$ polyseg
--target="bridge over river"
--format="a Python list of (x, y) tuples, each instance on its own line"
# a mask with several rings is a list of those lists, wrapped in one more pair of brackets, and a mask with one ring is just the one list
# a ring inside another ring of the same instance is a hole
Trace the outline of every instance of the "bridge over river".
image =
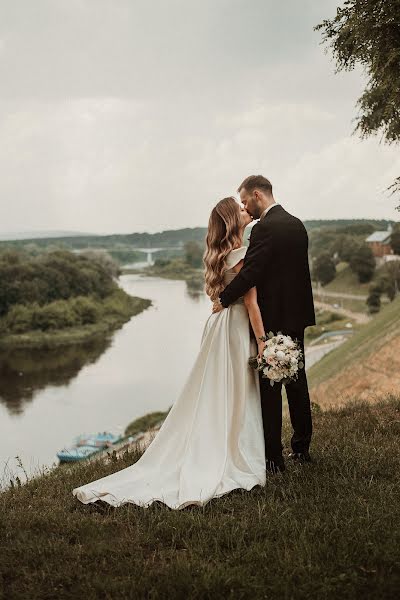
[(147, 254), (146, 255), (146, 261), (148, 265), (150, 265), (154, 264), (154, 260), (153, 255), (158, 252), (168, 250), (181, 250), (183, 246), (168, 247), (170, 246), (167, 247), (153, 248), (142, 248), (132, 247), (132, 251), (133, 250)]

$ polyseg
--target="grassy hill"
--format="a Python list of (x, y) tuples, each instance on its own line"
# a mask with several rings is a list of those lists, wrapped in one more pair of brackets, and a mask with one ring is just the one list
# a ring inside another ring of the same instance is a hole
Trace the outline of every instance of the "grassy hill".
[[(363, 313), (367, 313), (367, 308), (366, 299), (369, 293), (369, 288), (372, 282), (364, 283), (360, 283), (356, 274), (352, 271), (348, 263), (342, 262), (337, 265), (337, 269), (335, 279), (325, 286), (321, 287), (321, 294), (316, 295), (316, 300), (326, 301), (330, 303), (338, 303), (342, 308), (356, 312)], [(333, 292), (336, 294), (344, 294), (344, 296), (337, 298), (326, 295), (326, 293)], [(348, 294), (360, 296), (360, 299), (350, 298), (346, 297)], [(386, 296), (382, 296), (382, 302), (387, 301)]]
[(347, 263), (339, 263), (337, 266), (337, 273), (335, 279), (324, 287), (323, 290), (342, 293), (361, 295), (367, 296), (369, 291), (370, 283), (360, 283), (356, 274), (352, 271)]
[(308, 375), (312, 398), (316, 402), (322, 406), (336, 405), (344, 403), (351, 397), (356, 397), (361, 399), (372, 400), (383, 393), (389, 393), (400, 388), (400, 295), (396, 300), (384, 306), (378, 315), (354, 334), (351, 338), (338, 348), (327, 355), (309, 370)]
[[(91, 462), (54, 470), (20, 487), (17, 482), (0, 496), (0, 597), (25, 600), (83, 598), (87, 600), (123, 598), (182, 599), (313, 599), (317, 600), (361, 598), (375, 600), (395, 598), (400, 585), (400, 563), (398, 551), (400, 541), (398, 489), (400, 470), (398, 445), (400, 398), (389, 398), (375, 405), (351, 404), (345, 408), (316, 413), (314, 417), (313, 463), (308, 465), (289, 464), (284, 475), (268, 475), (265, 487), (246, 492), (240, 490), (214, 500), (202, 508), (191, 507), (175, 512), (158, 503), (145, 510), (130, 504), (116, 509), (102, 502), (83, 506), (71, 493), (73, 488), (133, 464), (139, 458), (137, 453), (129, 452), (106, 463)], [(284, 437), (287, 443), (290, 438), (289, 422), (284, 420)]]

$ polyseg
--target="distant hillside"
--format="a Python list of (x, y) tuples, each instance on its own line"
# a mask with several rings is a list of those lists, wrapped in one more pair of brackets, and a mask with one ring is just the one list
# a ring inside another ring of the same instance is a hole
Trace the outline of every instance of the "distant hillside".
[(324, 407), (343, 404), (353, 398), (372, 401), (386, 393), (397, 392), (400, 388), (400, 295), (396, 300), (384, 307), (378, 315), (368, 324), (358, 331), (345, 343), (327, 355), (309, 370), (308, 376), (312, 400)]
[(358, 225), (372, 225), (373, 230), (386, 230), (389, 224), (394, 225), (395, 222), (391, 220), (363, 219), (340, 219), (336, 220), (309, 220), (303, 221), (308, 231), (321, 228), (330, 228), (334, 230), (345, 229), (350, 226), (351, 227)]
[(29, 240), (27, 241), (36, 240), (42, 238), (50, 239), (57, 238), (83, 236), (89, 236), (94, 234), (86, 232), (67, 231), (61, 230), (60, 231), (56, 230), (57, 231), (30, 231), (8, 232), (0, 232), (0, 241), (19, 240)]
[[(158, 247), (165, 248), (181, 246), (187, 241), (197, 241), (203, 243), (207, 232), (207, 227), (196, 227), (164, 231), (156, 233), (141, 233), (98, 235), (94, 234), (56, 231), (50, 232), (33, 232), (0, 234), (0, 247), (5, 245), (15, 247), (21, 247), (27, 244), (34, 244), (42, 248), (51, 245), (61, 245), (66, 248), (79, 249), (90, 247), (113, 248), (117, 246), (135, 248)], [(343, 219), (341, 220), (309, 220), (304, 222), (308, 231), (324, 228), (335, 230), (342, 230), (349, 226), (360, 225), (371, 225), (373, 230), (386, 229), (390, 221), (384, 220), (362, 219)]]
[(21, 247), (29, 243), (33, 243), (40, 247), (45, 247), (49, 245), (60, 244), (67, 248), (79, 249), (89, 247), (93, 248), (96, 247), (106, 248), (120, 246), (127, 246), (136, 248), (159, 247), (165, 248), (178, 246), (192, 240), (203, 242), (207, 231), (204, 227), (168, 230), (153, 234), (147, 233), (116, 234), (106, 235), (95, 235), (87, 234), (58, 237), (55, 241), (54, 237), (25, 239), (5, 242), (0, 242), (0, 246), (7, 243), (8, 246)]

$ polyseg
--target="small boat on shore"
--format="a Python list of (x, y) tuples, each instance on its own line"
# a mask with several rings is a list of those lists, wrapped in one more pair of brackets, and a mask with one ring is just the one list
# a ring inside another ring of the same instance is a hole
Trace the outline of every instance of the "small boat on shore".
[(96, 434), (83, 434), (75, 438), (74, 442), (70, 447), (66, 447), (57, 452), (57, 456), (61, 462), (72, 462), (82, 460), (91, 456), (96, 453), (104, 450), (108, 448), (112, 448), (123, 440), (123, 436), (104, 431)]
[(114, 450), (120, 453), (139, 444), (143, 443), (143, 439), (147, 445), (150, 442), (145, 440), (151, 431), (155, 431), (159, 429), (163, 423), (163, 418), (147, 430), (137, 432), (133, 434), (125, 436), (104, 431), (105, 432), (94, 434), (82, 434), (76, 437), (73, 444), (69, 447), (66, 447), (56, 453), (60, 463), (73, 462), (79, 461), (90, 458), (94, 455), (103, 453), (107, 450)]

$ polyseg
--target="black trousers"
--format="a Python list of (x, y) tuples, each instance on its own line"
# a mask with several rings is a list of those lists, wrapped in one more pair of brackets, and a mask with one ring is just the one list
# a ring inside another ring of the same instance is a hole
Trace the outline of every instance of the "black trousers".
[[(304, 367), (300, 372), (297, 380), (285, 386), (287, 395), (290, 417), (293, 430), (291, 441), (292, 452), (303, 452), (309, 449), (312, 433), (312, 422), (310, 402), (306, 373)], [(266, 459), (282, 461), (282, 453), (283, 447), (281, 439), (282, 435), (282, 384), (275, 383), (272, 387), (269, 379), (262, 378), (260, 372), (260, 384), (262, 415), (263, 421)], [(304, 355), (304, 331), (300, 332), (283, 332), (299, 342)]]

